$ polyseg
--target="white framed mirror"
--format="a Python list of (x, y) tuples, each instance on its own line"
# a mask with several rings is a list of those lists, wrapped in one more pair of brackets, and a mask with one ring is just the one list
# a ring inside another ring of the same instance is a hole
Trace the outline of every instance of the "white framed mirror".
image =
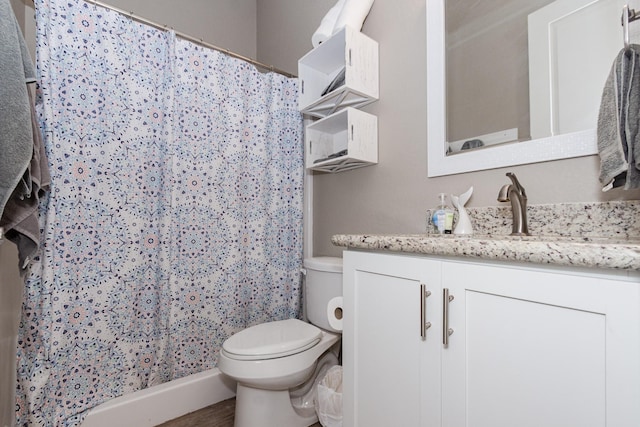
[[(428, 176), (433, 177), (503, 167), (577, 157), (597, 154), (595, 123), (592, 128), (577, 131), (559, 132), (553, 118), (549, 118), (549, 136), (487, 147), (475, 150), (461, 151), (451, 155), (447, 155), (450, 150), (447, 140), (447, 109), (445, 17), (445, 0), (428, 0), (426, 8), (427, 46), (427, 78)], [(620, 0), (558, 0), (552, 3), (560, 4), (571, 3), (572, 13), (565, 13), (557, 19), (547, 22), (547, 37), (554, 37), (560, 27), (570, 21), (574, 26), (579, 18), (586, 11), (592, 14), (594, 10), (609, 10), (606, 20), (606, 26), (614, 15), (611, 31), (619, 36), (619, 48), (622, 48), (622, 30), (620, 26), (620, 16), (624, 2)], [(559, 86), (557, 79), (549, 86), (546, 98), (553, 99)], [(609, 58), (604, 60), (605, 67), (609, 67), (618, 47), (615, 47)], [(552, 105), (546, 109), (552, 114), (558, 109)], [(549, 56), (558, 55), (558, 51), (549, 52)], [(508, 0), (508, 2), (519, 2), (528, 0)], [(546, 43), (554, 47), (553, 43)]]

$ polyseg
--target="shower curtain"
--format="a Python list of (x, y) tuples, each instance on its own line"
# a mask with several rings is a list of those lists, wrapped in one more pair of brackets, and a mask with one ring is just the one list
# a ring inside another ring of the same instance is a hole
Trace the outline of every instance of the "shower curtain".
[(249, 64), (141, 24), (113, 12), (76, 0), (36, 0), (37, 30), (38, 105), (52, 176), (52, 192), (41, 208), (43, 251), (33, 264), (26, 283), (18, 351), (17, 423), (30, 426), (71, 426), (80, 424), (88, 409), (117, 396), (215, 367), (220, 346), (228, 336), (252, 324), (299, 316), (302, 245), (302, 118), (297, 109), (297, 81), (273, 73), (262, 74)]

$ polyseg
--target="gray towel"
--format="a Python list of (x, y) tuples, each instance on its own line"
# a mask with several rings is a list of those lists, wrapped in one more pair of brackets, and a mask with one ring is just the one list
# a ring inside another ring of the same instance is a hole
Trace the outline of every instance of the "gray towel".
[(30, 105), (27, 92), (27, 83), (35, 82), (35, 75), (30, 57), (20, 29), (10, 4), (8, 0), (0, 0), (0, 75), (2, 79), (0, 86), (0, 215), (4, 210), (7, 201), (18, 186), (23, 196), (28, 187), (30, 181), (21, 181), (30, 162), (33, 150), (33, 141)]
[(603, 191), (622, 186), (626, 189), (640, 188), (640, 65), (640, 45), (631, 45), (628, 50), (621, 50), (614, 61), (603, 91), (598, 120), (597, 135), (597, 142), (601, 162), (599, 179), (603, 187)]
[(38, 218), (38, 208), (40, 199), (50, 185), (50, 174), (48, 168), (48, 163), (39, 127), (36, 118), (31, 92), (29, 92), (31, 115), (31, 123), (33, 134), (33, 150), (30, 164), (22, 181), (26, 183), (28, 180), (29, 194), (25, 197), (20, 193), (24, 190), (18, 186), (5, 205), (5, 209), (0, 219), (0, 225), (5, 231), (6, 238), (16, 244), (18, 249), (20, 273), (24, 274), (29, 263), (34, 257), (39, 249), (40, 239), (40, 230)]

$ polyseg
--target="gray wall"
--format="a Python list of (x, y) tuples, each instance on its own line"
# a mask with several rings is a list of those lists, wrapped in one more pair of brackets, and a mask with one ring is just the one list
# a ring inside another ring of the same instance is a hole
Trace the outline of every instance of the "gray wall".
[[(599, 159), (593, 156), (427, 179), (426, 82), (426, 37), (425, 0), (376, 0), (362, 31), (380, 43), (380, 100), (364, 109), (379, 116), (379, 164), (343, 173), (314, 175), (314, 255), (340, 255), (342, 248), (335, 248), (330, 242), (331, 235), (338, 233), (420, 233), (425, 231), (425, 210), (436, 205), (439, 192), (460, 194), (473, 184), (475, 191), (468, 205), (474, 207), (499, 205), (495, 198), (501, 185), (509, 182), (505, 175), (507, 171), (515, 172), (526, 189), (530, 204), (636, 199), (640, 199), (640, 191), (626, 192), (617, 189), (602, 194), (598, 181)], [(323, 14), (305, 15), (301, 0), (258, 0), (258, 4), (267, 3), (278, 4), (278, 11), (258, 15), (259, 29), (271, 26), (266, 21), (289, 23), (286, 31), (299, 31), (291, 36), (299, 43), (298, 39), (309, 40)], [(260, 57), (271, 57), (288, 64), (300, 56), (300, 52), (267, 43), (274, 36), (258, 31), (258, 38), (267, 51), (259, 49)], [(334, 2), (327, 2), (324, 6), (327, 11)]]
[(500, 25), (488, 26), (479, 34), (453, 46), (447, 44), (447, 63), (446, 67), (447, 85), (447, 141), (452, 142), (513, 128), (518, 128), (518, 139), (523, 140), (530, 139), (529, 103), (528, 50), (527, 24), (528, 10), (523, 9), (522, 13), (504, 20)]
[(257, 54), (256, 39), (256, 0), (185, 0), (181, 1), (169, 0), (101, 0), (107, 3), (124, 10), (133, 12), (145, 18), (162, 24), (166, 24), (179, 31), (240, 54), (255, 59)]
[(312, 49), (311, 37), (328, 10), (335, 4), (337, 0), (257, 0), (257, 41), (258, 59), (262, 62), (268, 64), (297, 75), (297, 60)]
[[(256, 37), (257, 28), (256, 15), (257, 9), (255, 0), (186, 0), (179, 2), (172, 0), (101, 0), (105, 3), (147, 19), (200, 39), (224, 49), (232, 51), (253, 59), (257, 58), (257, 48)], [(23, 19), (27, 43), (32, 54), (35, 54), (35, 29), (34, 8), (32, 0), (11, 0), (18, 19)]]

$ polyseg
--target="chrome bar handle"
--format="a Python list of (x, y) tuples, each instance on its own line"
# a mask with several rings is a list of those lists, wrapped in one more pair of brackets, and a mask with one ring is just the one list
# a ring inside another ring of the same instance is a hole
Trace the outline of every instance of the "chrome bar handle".
[(449, 294), (449, 288), (443, 288), (443, 346), (446, 347), (448, 346), (448, 342), (449, 336), (453, 334), (454, 330), (449, 327), (448, 322), (449, 302), (454, 301), (454, 296)]
[(431, 327), (431, 323), (427, 321), (427, 317), (426, 298), (430, 296), (431, 292), (427, 290), (425, 284), (420, 284), (420, 324), (421, 336), (422, 340), (426, 340), (426, 331)]

